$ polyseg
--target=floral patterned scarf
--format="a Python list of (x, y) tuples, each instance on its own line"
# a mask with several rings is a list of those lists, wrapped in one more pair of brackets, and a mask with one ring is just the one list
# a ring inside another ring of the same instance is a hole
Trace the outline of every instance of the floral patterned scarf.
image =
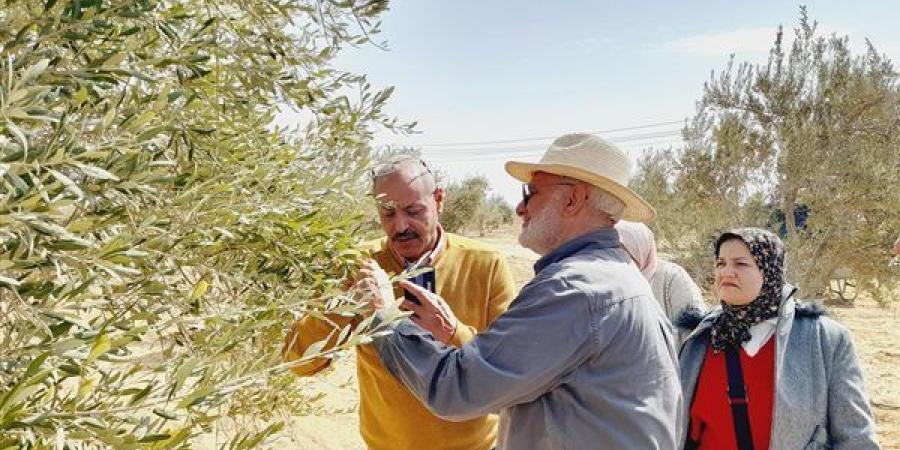
[(714, 351), (722, 351), (730, 347), (739, 347), (742, 343), (751, 339), (750, 328), (756, 324), (777, 316), (781, 301), (784, 282), (784, 247), (780, 239), (771, 232), (757, 228), (742, 228), (726, 231), (715, 241), (715, 253), (717, 258), (721, 246), (725, 241), (737, 238), (746, 244), (763, 276), (763, 282), (760, 293), (751, 303), (741, 306), (732, 306), (722, 301), (722, 313), (715, 320), (712, 326), (711, 343)]

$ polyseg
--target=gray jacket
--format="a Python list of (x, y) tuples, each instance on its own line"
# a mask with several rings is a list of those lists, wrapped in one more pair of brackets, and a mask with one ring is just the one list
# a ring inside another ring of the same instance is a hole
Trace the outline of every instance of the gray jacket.
[[(788, 287), (779, 312), (775, 336), (776, 342), (775, 378), (776, 386), (771, 435), (770, 448), (774, 450), (802, 449), (865, 450), (879, 449), (875, 436), (874, 421), (865, 390), (861, 371), (849, 332), (845, 327), (825, 316), (820, 308), (807, 305), (798, 305), (791, 297), (795, 289)], [(681, 378), (686, 407), (688, 412), (705, 356), (712, 323), (722, 310), (718, 306), (698, 322), (685, 315), (679, 319), (679, 326), (695, 327), (685, 342), (680, 352)]]
[(436, 415), (451, 420), (463, 420), (499, 411), (500, 415), (499, 448), (509, 450), (675, 449), (681, 424), (682, 403), (677, 371), (677, 359), (668, 321), (653, 296), (647, 282), (618, 244), (618, 234), (612, 229), (593, 232), (567, 242), (535, 263), (536, 277), (526, 285), (504, 314), (471, 342), (459, 349), (438, 344), (429, 334), (406, 319), (395, 326), (395, 333), (374, 340), (383, 363)]
[(661, 304), (668, 318), (674, 322), (682, 310), (690, 308), (705, 310), (705, 303), (700, 289), (683, 267), (675, 263), (661, 259), (657, 262), (657, 267), (649, 282), (654, 295)]
[[(655, 297), (661, 304), (667, 317), (674, 323), (681, 312), (687, 309), (696, 309), (702, 311), (707, 309), (700, 289), (683, 267), (670, 261), (659, 259), (657, 267), (649, 282)], [(676, 347), (679, 347), (690, 331), (684, 330), (676, 330)]]

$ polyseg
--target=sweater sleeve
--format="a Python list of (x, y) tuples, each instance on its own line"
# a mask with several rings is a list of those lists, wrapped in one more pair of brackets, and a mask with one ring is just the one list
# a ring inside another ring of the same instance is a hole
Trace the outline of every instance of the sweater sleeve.
[[(337, 339), (342, 329), (349, 324), (353, 324), (354, 320), (350, 318), (341, 316), (329, 316), (330, 322), (308, 315), (293, 323), (286, 337), (282, 350), (282, 359), (286, 362), (296, 361), (301, 358), (310, 346), (327, 338), (327, 341), (320, 351), (325, 351), (334, 347), (338, 344)], [(311, 376), (326, 368), (331, 362), (331, 358), (315, 358), (292, 366), (291, 370), (299, 376)]]
[[(306, 351), (313, 345), (323, 340), (328, 339), (319, 352), (330, 350), (340, 343), (336, 342), (343, 328), (349, 325), (355, 327), (361, 319), (357, 317), (347, 317), (335, 314), (326, 315), (328, 320), (308, 314), (292, 324), (285, 339), (282, 349), (282, 361), (291, 362), (302, 358)], [(376, 261), (383, 268), (388, 271), (396, 270), (390, 264), (388, 252), (384, 251), (385, 237), (361, 243), (360, 250)], [(299, 376), (310, 376), (318, 373), (330, 365), (331, 358), (315, 358), (291, 366), (291, 370)], [(343, 288), (348, 291), (353, 283), (352, 277), (344, 280)]]

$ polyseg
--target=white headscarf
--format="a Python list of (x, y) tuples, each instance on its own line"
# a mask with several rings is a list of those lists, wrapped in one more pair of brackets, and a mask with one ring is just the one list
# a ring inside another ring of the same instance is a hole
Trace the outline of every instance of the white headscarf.
[(620, 221), (614, 226), (619, 234), (621, 242), (647, 280), (651, 279), (657, 269), (658, 263), (657, 249), (654, 234), (645, 224), (636, 222)]

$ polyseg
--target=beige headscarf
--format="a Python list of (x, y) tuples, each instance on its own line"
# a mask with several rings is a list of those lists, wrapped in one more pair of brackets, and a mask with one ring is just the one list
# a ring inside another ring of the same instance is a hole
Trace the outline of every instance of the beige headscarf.
[(621, 242), (647, 280), (651, 279), (657, 269), (658, 263), (657, 249), (654, 234), (645, 224), (636, 222), (620, 221), (614, 226), (619, 234)]

